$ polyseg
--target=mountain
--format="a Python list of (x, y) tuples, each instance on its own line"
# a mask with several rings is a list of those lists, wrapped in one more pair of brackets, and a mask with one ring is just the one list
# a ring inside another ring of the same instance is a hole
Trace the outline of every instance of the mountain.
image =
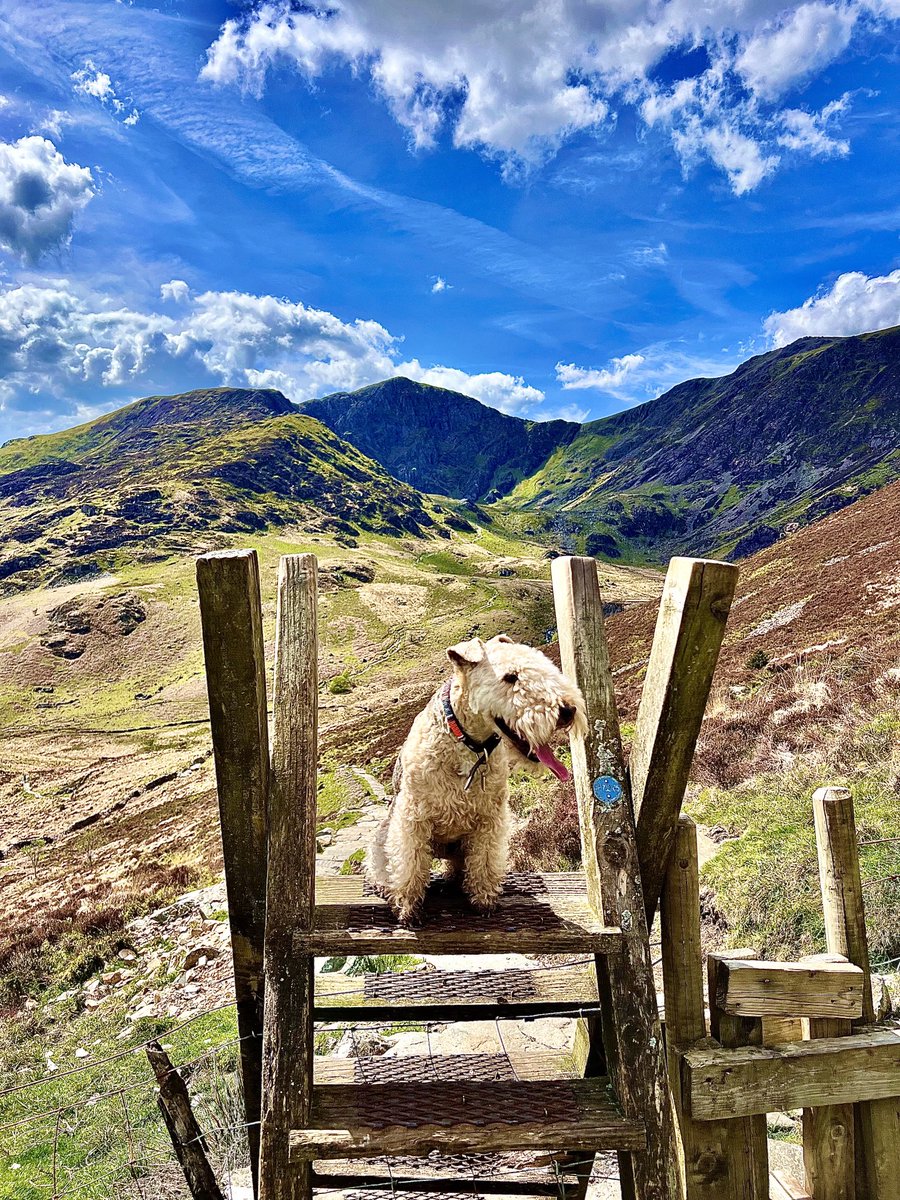
[(562, 421), (535, 423), (502, 414), (460, 394), (398, 379), (309, 402), (302, 408), (381, 463), (392, 473), (424, 491), (501, 502), (500, 509), (526, 511), (525, 525), (546, 527), (566, 550), (660, 561), (672, 553), (719, 554), (742, 557), (900, 476), (900, 327), (855, 337), (806, 339), (751, 359), (725, 378), (689, 380), (641, 406), (581, 426)]
[[(814, 762), (819, 746), (850, 747), (850, 731), (874, 712), (893, 710), (895, 719), (882, 731), (897, 744), (900, 712), (900, 482), (895, 482), (788, 536), (743, 561), (695, 763), (694, 778), (732, 788), (757, 772), (772, 770), (796, 760)], [(623, 717), (633, 720), (655, 627), (658, 606), (643, 603), (611, 616), (607, 629)]]
[(464, 498), (494, 498), (511, 490), (519, 480), (541, 468), (556, 449), (569, 443), (580, 433), (580, 425), (566, 421), (534, 422), (506, 415), (463, 394), (397, 377), (351, 392), (341, 392), (304, 403), (301, 410), (319, 420), (387, 468), (397, 478), (425, 492)]
[(5, 550), (0, 560), (0, 589), (18, 589), (41, 581), (68, 582), (110, 570), (125, 547), (133, 557), (153, 560), (175, 550), (209, 547), (222, 534), (249, 534), (300, 523), (305, 533), (323, 531), (350, 540), (360, 532), (413, 535), (436, 527), (419, 494), (312, 417), (302, 414), (278, 391), (218, 388), (170, 396), (152, 396), (69, 431), (8, 442), (0, 450), (0, 531)]

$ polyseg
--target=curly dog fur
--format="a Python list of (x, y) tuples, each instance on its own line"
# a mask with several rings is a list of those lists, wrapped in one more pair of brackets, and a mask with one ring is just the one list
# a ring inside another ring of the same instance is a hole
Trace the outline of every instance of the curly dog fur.
[(376, 831), (367, 859), (367, 877), (387, 898), (402, 922), (416, 918), (429, 882), (433, 856), (448, 860), (447, 876), (461, 875), (462, 887), (475, 907), (489, 912), (501, 892), (506, 873), (509, 836), (508, 778), (511, 771), (523, 766), (539, 771), (547, 767), (563, 780), (569, 776), (550, 750), (550, 742), (562, 734), (586, 732), (585, 704), (579, 689), (539, 651), (501, 634), (485, 643), (477, 638), (449, 648), (447, 654), (453, 668), (449, 697), (455, 719), (472, 741), (484, 744), (499, 734), (498, 744), (484, 759), (452, 733), (440, 688), (416, 718), (401, 751), (395, 775), (395, 795), (389, 814)]

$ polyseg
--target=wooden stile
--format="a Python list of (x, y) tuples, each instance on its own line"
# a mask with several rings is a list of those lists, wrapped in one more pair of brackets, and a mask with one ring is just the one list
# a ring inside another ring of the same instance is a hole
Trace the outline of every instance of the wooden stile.
[[(807, 1189), (813, 1200), (857, 1200), (853, 1104), (811, 1107), (803, 1110), (803, 1149)], [(851, 1019), (813, 1017), (806, 1022), (808, 1039), (848, 1036), (852, 1030)], [(805, 958), (802, 963), (826, 966), (848, 965), (841, 955), (822, 955)]]
[[(875, 1018), (871, 987), (870, 967), (852, 795), (847, 788), (820, 788), (813, 795), (813, 803), (820, 878), (826, 929), (826, 942), (829, 953), (842, 955), (863, 970), (864, 977), (862, 1022), (869, 1025)], [(857, 1107), (856, 1123), (858, 1192), (872, 1200), (900, 1200), (900, 1099), (888, 1093), (871, 1103), (860, 1103)]]
[[(769, 1178), (766, 1116), (761, 1114), (727, 1122), (728, 1140), (735, 1173), (740, 1180), (742, 1189), (755, 1200), (768, 1200)], [(717, 1003), (722, 986), (722, 979), (731, 958), (750, 963), (756, 952), (747, 953), (744, 949), (709, 955), (707, 960), (710, 1019), (710, 1033), (723, 1047), (731, 1049), (752, 1045), (760, 1045), (762, 1041), (762, 1024), (760, 1018), (729, 1013)]]
[(603, 923), (620, 927), (624, 935), (621, 950), (597, 960), (599, 993), (603, 1011), (604, 1047), (609, 1073), (625, 1114), (643, 1119), (647, 1134), (647, 1150), (619, 1156), (623, 1197), (639, 1200), (673, 1200), (683, 1194), (677, 1149), (677, 1138), (654, 987), (629, 787), (624, 766), (595, 559), (564, 557), (553, 561), (552, 575), (563, 670), (581, 686), (592, 719), (587, 738), (571, 738), (573, 770), (580, 817), (583, 855), (589, 900)]
[(687, 817), (681, 817), (678, 822), (661, 898), (662, 967), (666, 1002), (666, 1041), (669, 1073), (680, 1128), (687, 1200), (735, 1200), (743, 1195), (737, 1188), (729, 1155), (727, 1122), (695, 1122), (682, 1109), (678, 1084), (680, 1054), (691, 1045), (704, 1044), (707, 1032), (704, 1006), (700, 928), (698, 859), (695, 823)]
[(632, 796), (636, 822), (637, 849), (648, 928), (653, 924), (684, 793), (738, 577), (738, 567), (721, 561), (674, 557), (669, 564), (637, 717), (630, 767)]
[(259, 1130), (261, 1095), (263, 1009), (263, 960), (266, 872), (266, 811), (269, 786), (269, 756), (265, 664), (258, 563), (255, 550), (217, 552), (200, 557), (196, 567), (231, 934), (241, 1068), (254, 1195), (258, 1188)]
[(313, 554), (282, 557), (278, 583), (272, 772), (269, 812), (269, 865), (266, 898), (265, 956), (266, 994), (263, 1049), (263, 1101), (260, 1162), (260, 1200), (306, 1200), (310, 1193), (310, 1165), (289, 1163), (288, 1131), (309, 1124), (313, 1082), (313, 958), (294, 954), (294, 934), (312, 928), (314, 900), (317, 740), (317, 568)]

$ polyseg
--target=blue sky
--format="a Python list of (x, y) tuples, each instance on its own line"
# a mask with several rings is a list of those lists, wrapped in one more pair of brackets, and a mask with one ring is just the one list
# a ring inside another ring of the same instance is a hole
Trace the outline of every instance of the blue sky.
[(312, 4), (91, 0), (0, 1), (0, 438), (66, 427), (141, 395), (215, 384), (279, 387), (297, 401), (400, 373), (468, 392), (506, 411), (537, 418), (599, 416), (645, 400), (686, 377), (726, 372), (747, 356), (808, 334), (847, 334), (900, 323), (899, 0), (819, 0), (787, 7), (759, 0), (700, 8), (687, 0), (595, 2), (575, 0), (334, 0), (327, 13)]

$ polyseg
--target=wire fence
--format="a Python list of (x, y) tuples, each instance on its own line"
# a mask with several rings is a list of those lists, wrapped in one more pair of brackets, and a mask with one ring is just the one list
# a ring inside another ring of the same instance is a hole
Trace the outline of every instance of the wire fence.
[[(149, 1064), (140, 1078), (30, 1112), (0, 1125), (0, 1196), (37, 1200), (98, 1200), (105, 1196), (138, 1200), (182, 1200), (188, 1194), (162, 1121), (155, 1118), (156, 1081)], [(202, 1134), (191, 1141), (203, 1140), (225, 1195), (231, 1195), (235, 1177), (246, 1178), (247, 1165), (246, 1131), (255, 1123), (245, 1121), (236, 1050), (247, 1037), (233, 1036), (173, 1065), (188, 1085)], [(123, 1060), (142, 1054), (153, 1041), (166, 1042), (202, 1021), (234, 1007), (232, 1002), (211, 1007), (150, 1037), (67, 1070), (0, 1089), (0, 1101), (12, 1102), (60, 1082), (118, 1069)], [(518, 1176), (535, 1165), (516, 1155), (509, 1167), (498, 1156), (453, 1155), (451, 1174), (455, 1181), (469, 1181), (476, 1196), (479, 1172), (493, 1179)], [(593, 1170), (595, 1178), (618, 1179), (614, 1159), (600, 1155), (598, 1168), (593, 1155), (560, 1164), (550, 1155), (538, 1176), (545, 1192), (552, 1188), (565, 1200), (568, 1176)], [(316, 1022), (319, 1031), (349, 1036), (360, 1081), (366, 1082), (368, 1065), (375, 1060), (356, 1036), (362, 1031), (391, 1029), (394, 1025), (374, 1016), (356, 1021)], [(409, 1160), (384, 1158), (366, 1163), (366, 1171), (386, 1172), (386, 1178), (366, 1180), (364, 1193), (403, 1190), (408, 1183), (421, 1190), (422, 1176), (410, 1172)], [(432, 1037), (447, 1021), (414, 1022), (414, 1031), (424, 1033), (424, 1047), (417, 1046), (437, 1081), (447, 1057), (433, 1049)], [(520, 1079), (515, 1052), (510, 1052), (501, 1026), (510, 1020), (498, 1016), (493, 1020), (497, 1036), (497, 1078)], [(118, 1176), (103, 1182), (97, 1176), (104, 1144), (121, 1146), (113, 1165)], [(542, 1013), (540, 1019), (599, 1015), (600, 1006), (567, 1007)], [(343, 1195), (343, 1187), (316, 1187), (317, 1196)], [(94, 1153), (78, 1154), (78, 1141), (95, 1145)], [(540, 971), (554, 969), (555, 964), (525, 968)], [(4, 1174), (14, 1189), (4, 1190)], [(43, 1136), (33, 1129), (44, 1124)]]

